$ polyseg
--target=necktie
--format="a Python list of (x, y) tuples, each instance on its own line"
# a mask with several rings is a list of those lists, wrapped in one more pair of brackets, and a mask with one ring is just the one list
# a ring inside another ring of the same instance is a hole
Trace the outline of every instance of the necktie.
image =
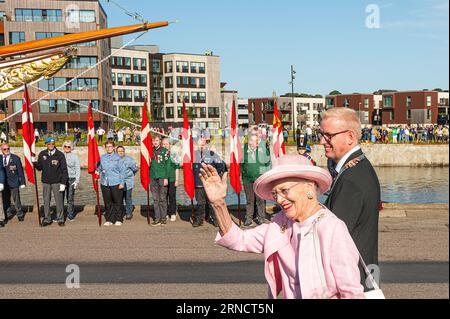
[(328, 169), (333, 179), (335, 179), (337, 177), (338, 173), (335, 168), (336, 168), (336, 163), (334, 161), (330, 160), (328, 160), (327, 167), (328, 165)]
[(8, 162), (7, 157), (6, 155), (4, 158), (4, 167), (6, 167)]

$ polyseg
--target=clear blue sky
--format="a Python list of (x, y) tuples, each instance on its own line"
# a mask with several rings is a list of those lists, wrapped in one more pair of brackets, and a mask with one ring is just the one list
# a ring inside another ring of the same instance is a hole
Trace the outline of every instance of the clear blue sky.
[[(180, 23), (152, 31), (139, 40), (138, 44), (157, 44), (162, 52), (204, 53), (208, 49), (221, 57), (221, 81), (228, 83), (227, 88), (239, 91), (239, 97), (271, 96), (274, 89), (279, 95), (290, 91), (290, 65), (295, 65), (297, 76), (295, 87), (297, 92), (327, 94), (335, 88), (343, 93), (370, 92), (383, 88), (401, 90), (449, 88), (449, 0), (393, 0), (389, 1), (331, 0), (304, 1), (294, 0), (261, 1), (257, 0), (168, 0), (162, 1), (114, 0), (131, 11), (136, 11), (150, 21), (173, 21), (179, 19)], [(110, 26), (134, 24), (135, 20), (129, 17), (112, 4), (101, 0), (103, 6), (107, 12)], [(380, 29), (370, 29), (366, 27), (366, 7), (370, 4), (377, 4), (380, 11)]]

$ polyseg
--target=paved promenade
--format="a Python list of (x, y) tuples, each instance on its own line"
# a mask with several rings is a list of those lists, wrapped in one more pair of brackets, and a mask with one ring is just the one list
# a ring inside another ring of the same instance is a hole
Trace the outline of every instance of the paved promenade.
[[(196, 299), (213, 298), (265, 298), (267, 291), (263, 271), (263, 259), (261, 255), (239, 253), (226, 250), (213, 244), (217, 229), (208, 224), (200, 229), (193, 229), (187, 221), (179, 220), (164, 227), (151, 227), (146, 224), (146, 219), (137, 212), (134, 219), (120, 227), (98, 227), (92, 207), (88, 207), (78, 216), (76, 221), (62, 228), (55, 225), (45, 228), (38, 228), (36, 214), (28, 213), (25, 222), (20, 224), (15, 219), (0, 231), (0, 298), (192, 298)], [(380, 258), (382, 273), (382, 288), (388, 298), (449, 298), (449, 252), (448, 205), (389, 205), (382, 213), (380, 225)], [(77, 264), (80, 268), (81, 285), (79, 289), (67, 289), (65, 283), (68, 275), (65, 271), (68, 264)], [(187, 219), (190, 212), (184, 212), (183, 217)]]

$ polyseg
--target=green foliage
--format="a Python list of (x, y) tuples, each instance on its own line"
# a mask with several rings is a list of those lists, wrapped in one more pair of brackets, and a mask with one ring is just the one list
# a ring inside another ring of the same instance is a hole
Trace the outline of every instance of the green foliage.
[(329, 95), (342, 95), (342, 93), (336, 90), (335, 90), (331, 92), (330, 91)]
[[(138, 125), (142, 120), (141, 115), (138, 113), (132, 113), (128, 107), (119, 107), (119, 113), (118, 117), (122, 119), (126, 120), (130, 122), (135, 123)], [(133, 126), (129, 123), (125, 122), (126, 121), (117, 120), (114, 124), (114, 129), (119, 129), (125, 127), (131, 127)], [(151, 123), (151, 112), (149, 112), (150, 114), (149, 122)]]

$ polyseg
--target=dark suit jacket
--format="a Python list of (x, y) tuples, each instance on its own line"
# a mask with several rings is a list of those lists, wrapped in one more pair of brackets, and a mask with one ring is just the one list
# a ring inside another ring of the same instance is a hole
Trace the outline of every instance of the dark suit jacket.
[[(381, 198), (381, 194), (379, 180), (373, 167), (368, 159), (365, 159), (354, 167), (346, 170), (339, 178), (331, 194), (327, 199), (325, 204), (335, 215), (346, 223), (350, 233), (366, 264), (367, 265), (378, 264), (378, 231), (379, 213)], [(350, 156), (346, 163), (362, 155), (364, 153), (360, 150)], [(365, 274), (360, 266), (362, 280), (365, 279)]]
[[(8, 165), (4, 167), (6, 175), (6, 184), (11, 188), (18, 188), (22, 185), (26, 184), (23, 167), (21, 161), (21, 159), (16, 155), (11, 153), (10, 158)], [(0, 156), (0, 158), (2, 166), (3, 166), (4, 156)]]

